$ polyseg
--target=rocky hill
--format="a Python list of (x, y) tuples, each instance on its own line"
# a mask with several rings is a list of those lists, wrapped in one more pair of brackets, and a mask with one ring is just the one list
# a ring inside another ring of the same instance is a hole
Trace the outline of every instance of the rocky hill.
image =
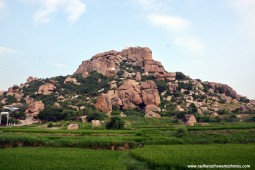
[[(113, 50), (95, 55), (89, 60), (83, 61), (76, 71), (73, 75), (56, 77), (44, 79), (29, 77), (25, 83), (19, 86), (15, 85), (4, 92), (0, 92), (0, 106), (9, 105), (13, 105), (20, 108), (20, 112), (24, 112), (27, 118), (40, 118), (39, 113), (45, 111), (59, 113), (60, 118), (52, 120), (72, 119), (89, 114), (96, 110), (101, 111), (108, 115), (119, 113), (128, 115), (133, 114), (138, 114), (147, 117), (153, 117), (172, 116), (189, 123), (189, 119), (194, 119), (194, 114), (198, 122), (229, 120), (244, 120), (249, 118), (254, 111), (254, 102), (243, 96), (238, 95), (237, 92), (227, 85), (213, 82), (204, 82), (198, 79), (193, 79), (180, 72), (167, 72), (160, 62), (152, 59), (152, 52), (149, 48), (135, 47), (130, 47), (118, 52)], [(52, 115), (47, 115), (47, 119)]]

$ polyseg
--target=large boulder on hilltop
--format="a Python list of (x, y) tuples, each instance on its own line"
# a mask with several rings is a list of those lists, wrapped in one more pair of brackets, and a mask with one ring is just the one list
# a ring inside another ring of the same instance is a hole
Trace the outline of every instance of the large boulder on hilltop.
[(137, 62), (143, 60), (141, 61), (146, 60), (152, 60), (152, 52), (149, 48), (145, 47), (146, 48), (138, 47), (128, 47), (130, 48), (123, 49), (121, 53), (121, 55), (129, 60), (134, 61), (132, 62)]
[(92, 59), (84, 61), (82, 63), (79, 67), (74, 74), (82, 74), (87, 73), (85, 74), (87, 77), (88, 73), (89, 73), (93, 71), (97, 71), (97, 72), (102, 74), (106, 76), (113, 76), (118, 72), (119, 68), (119, 64), (122, 60), (122, 58), (119, 54), (119, 53), (113, 50), (112, 51), (104, 52), (105, 53), (100, 53), (92, 57)]
[(96, 102), (95, 107), (97, 110), (100, 110), (105, 113), (111, 113), (112, 109), (112, 105), (110, 96), (106, 94), (101, 94), (98, 98)]
[(227, 96), (229, 96), (234, 99), (239, 100), (239, 97), (236, 91), (234, 90), (229, 86), (225, 84), (218, 83), (212, 82), (208, 82), (209, 83), (207, 85), (211, 88), (217, 91), (222, 94), (224, 93)]
[(145, 61), (144, 64), (144, 71), (150, 73), (154, 73), (158, 72), (161, 73), (165, 73), (165, 70), (161, 63), (158, 61)]

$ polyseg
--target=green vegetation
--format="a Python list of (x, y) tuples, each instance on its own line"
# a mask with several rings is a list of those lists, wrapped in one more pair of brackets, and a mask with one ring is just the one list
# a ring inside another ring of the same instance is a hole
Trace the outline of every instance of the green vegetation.
[(43, 170), (52, 169), (56, 169), (67, 170), (74, 169), (85, 170), (83, 169), (92, 170), (98, 170), (102, 169), (106, 170), (110, 170), (114, 169), (119, 170), (125, 169), (125, 166), (121, 164), (122, 163), (118, 161), (118, 157), (124, 152), (120, 151), (96, 150), (92, 150), (73, 148), (46, 148), (42, 147), (34, 148), (20, 148), (15, 148), (5, 149), (1, 150), (0, 155), (1, 159), (0, 160), (0, 170), (12, 170), (17, 169), (21, 170), (34, 169), (39, 169)]
[(45, 122), (48, 121), (54, 121), (54, 122), (62, 120), (76, 120), (76, 116), (77, 112), (71, 110), (67, 110), (59, 108), (50, 107), (46, 107), (45, 109), (38, 114), (37, 118)]
[(188, 169), (187, 165), (204, 165), (202, 164), (212, 165), (216, 164), (217, 165), (250, 165), (251, 167), (255, 167), (255, 161), (254, 163), (255, 155), (254, 156), (255, 148), (255, 144), (245, 145), (240, 145), (232, 144), (230, 145), (173, 145), (163, 146), (165, 145), (160, 146), (154, 145), (150, 146), (146, 146), (143, 148), (135, 149), (131, 151), (132, 156), (139, 160), (148, 164), (150, 168), (155, 169)]
[[(247, 164), (253, 166), (255, 135), (255, 123), (212, 123), (208, 126), (197, 125), (193, 127), (185, 127), (173, 122), (172, 117), (162, 117), (161, 119), (147, 118), (132, 115), (125, 118), (119, 119), (119, 117), (105, 118), (107, 126), (113, 127), (113, 131), (102, 127), (98, 129), (93, 129), (90, 123), (85, 123), (74, 121), (51, 122), (46, 124), (41, 124), (24, 127), (9, 127), (0, 129), (0, 147), (3, 148), (0, 153), (0, 156), (5, 155), (0, 161), (0, 169), (18, 169), (26, 169), (29, 165), (34, 169), (45, 167), (41, 169), (51, 169), (60, 164), (58, 167), (64, 166), (70, 169), (91, 169), (109, 169), (108, 165), (113, 169), (168, 169), (173, 168), (178, 169), (185, 169), (185, 166), (191, 164)], [(79, 130), (66, 130), (67, 125), (71, 123), (75, 123), (79, 124)], [(131, 149), (127, 151), (108, 151), (111, 149), (117, 150), (126, 146)], [(122, 119), (124, 120), (126, 125), (124, 129), (116, 130), (123, 125)], [(17, 164), (8, 164), (8, 161), (14, 161), (19, 160)], [(102, 164), (99, 165), (93, 162), (103, 159)], [(83, 148), (98, 149), (102, 150), (88, 150)]]
[(116, 117), (111, 117), (109, 121), (107, 122), (105, 126), (107, 130), (108, 129), (123, 129), (124, 127), (124, 123), (123, 119), (122, 119), (119, 117), (118, 117), (114, 116)]

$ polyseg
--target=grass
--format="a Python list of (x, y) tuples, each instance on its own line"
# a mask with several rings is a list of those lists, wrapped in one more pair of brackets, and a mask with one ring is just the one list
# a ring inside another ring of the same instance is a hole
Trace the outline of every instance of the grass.
[(23, 170), (33, 170), (31, 169), (38, 170), (50, 170), (55, 169), (68, 170), (72, 169), (79, 170), (79, 169), (84, 170), (84, 169), (89, 170), (102, 170), (100, 169), (109, 170), (114, 170), (112, 169), (121, 170), (126, 168), (119, 160), (118, 162), (118, 157), (124, 152), (122, 151), (95, 150), (80, 149), (74, 148), (46, 148), (42, 147), (32, 148), (25, 148), (20, 147), (16, 148), (9, 148), (0, 150), (0, 170), (12, 170), (16, 169)]
[[(133, 129), (116, 130), (96, 129), (87, 129), (73, 130), (59, 129), (39, 128), (43, 125), (38, 126), (16, 127), (0, 128), (0, 147), (27, 146), (37, 146), (60, 147), (98, 148), (109, 149), (109, 148), (122, 146), (127, 143), (131, 148), (143, 145), (157, 145), (180, 144), (210, 144), (217, 143), (221, 144), (230, 143), (255, 143), (255, 123), (238, 123), (216, 124), (210, 124), (210, 126), (201, 126), (187, 127), (187, 135), (176, 135), (176, 129), (184, 127), (182, 126), (173, 125), (165, 126), (158, 126), (153, 123), (157, 123), (161, 120), (146, 120), (142, 121), (138, 119), (137, 122), (141, 123), (140, 127), (133, 127)], [(143, 127), (142, 123), (146, 123)], [(151, 123), (151, 127), (147, 126)]]
[(212, 145), (160, 145), (162, 146), (156, 145), (146, 146), (142, 148), (135, 149), (131, 151), (131, 155), (138, 160), (147, 163), (150, 168), (155, 169), (159, 168), (160, 169), (188, 169), (186, 165), (201, 165), (205, 164), (210, 165), (216, 164), (217, 165), (250, 165), (253, 170), (255, 167), (255, 144), (229, 144), (225, 145), (217, 144)]
[(255, 166), (255, 144), (215, 144), (211, 145), (149, 145), (141, 148), (133, 149), (129, 151), (92, 150), (87, 149), (71, 148), (33, 147), (26, 147), (6, 148), (0, 150), (0, 170), (10, 170), (17, 169), (22, 170), (39, 169), (43, 170), (52, 169), (78, 169), (95, 170), (100, 169), (109, 170), (120, 170), (125, 169), (130, 170), (169, 169), (187, 169), (187, 165), (201, 165), (205, 164), (210, 165), (250, 165), (253, 170)]

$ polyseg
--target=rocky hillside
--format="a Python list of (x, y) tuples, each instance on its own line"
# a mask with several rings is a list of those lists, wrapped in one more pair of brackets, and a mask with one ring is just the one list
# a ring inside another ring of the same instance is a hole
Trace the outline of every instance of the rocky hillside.
[(190, 115), (195, 115), (198, 121), (205, 122), (210, 119), (214, 121), (218, 121), (224, 119), (235, 119), (243, 120), (249, 117), (251, 113), (254, 113), (254, 102), (243, 96), (238, 95), (237, 92), (227, 85), (213, 82), (204, 82), (198, 79), (193, 79), (180, 72), (167, 72), (160, 62), (152, 59), (152, 52), (149, 48), (135, 47), (131, 47), (122, 50), (121, 52), (114, 51), (110, 51), (98, 54), (94, 56), (89, 60), (83, 61), (82, 63), (73, 75), (56, 77), (45, 79), (40, 79), (32, 77), (28, 78), (26, 83), (19, 86), (15, 85), (4, 92), (0, 92), (0, 102), (1, 106), (8, 105), (13, 105), (20, 108), (20, 112), (24, 112), (26, 117), (38, 118), (39, 113), (46, 110), (50, 113), (52, 111), (61, 113), (62, 117), (56, 120), (67, 119), (74, 119), (80, 116), (85, 115), (96, 110), (101, 111), (108, 115), (121, 112), (127, 115), (138, 113), (147, 117), (175, 116), (180, 120), (187, 121)]

